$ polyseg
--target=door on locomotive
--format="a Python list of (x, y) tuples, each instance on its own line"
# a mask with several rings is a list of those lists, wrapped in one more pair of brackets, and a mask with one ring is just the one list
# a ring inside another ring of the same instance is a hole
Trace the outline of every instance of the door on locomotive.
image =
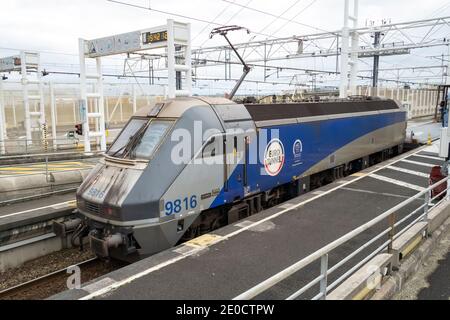
[(227, 160), (225, 165), (228, 178), (225, 183), (225, 188), (226, 198), (230, 199), (230, 201), (238, 201), (243, 199), (246, 194), (246, 188), (248, 185), (248, 175), (249, 153), (249, 148), (248, 144), (249, 138), (246, 134), (229, 135), (225, 144), (225, 154), (227, 154)]

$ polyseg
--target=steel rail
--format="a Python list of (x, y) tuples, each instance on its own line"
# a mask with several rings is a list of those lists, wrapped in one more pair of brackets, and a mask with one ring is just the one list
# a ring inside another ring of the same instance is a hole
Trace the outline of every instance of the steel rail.
[[(26, 282), (20, 284), (1, 291), (0, 292), (0, 301), (8, 297), (8, 296), (15, 295), (28, 288), (45, 282), (54, 277), (67, 273), (68, 268), (64, 268), (53, 272), (48, 274)], [(82, 267), (92, 263), (100, 260), (96, 257), (79, 263), (72, 266)]]

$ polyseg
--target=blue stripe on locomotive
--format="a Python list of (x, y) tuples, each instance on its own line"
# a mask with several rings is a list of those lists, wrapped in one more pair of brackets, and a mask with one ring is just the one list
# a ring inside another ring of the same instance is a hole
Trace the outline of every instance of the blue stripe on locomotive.
[[(263, 151), (257, 150), (263, 154), (268, 142), (273, 138), (277, 138), (282, 141), (285, 151), (285, 162), (282, 170), (279, 175), (273, 177), (260, 173), (265, 172), (263, 163), (248, 165), (248, 180), (250, 192), (270, 190), (277, 186), (291, 182), (294, 176), (301, 175), (332, 154), (354, 141), (372, 132), (397, 123), (406, 122), (406, 113), (397, 112), (384, 114), (328, 120), (306, 123), (268, 127), (268, 138)], [(237, 198), (244, 199), (243, 174), (244, 166), (241, 162), (228, 180), (228, 190), (223, 189), (209, 208), (214, 208), (227, 203), (233, 203)], [(303, 147), (300, 160), (294, 157), (293, 146), (297, 140), (301, 140)], [(270, 137), (271, 132), (274, 129), (278, 130), (279, 137)], [(259, 141), (253, 141), (250, 143), (259, 145)], [(255, 146), (251, 146), (249, 150), (255, 150)]]

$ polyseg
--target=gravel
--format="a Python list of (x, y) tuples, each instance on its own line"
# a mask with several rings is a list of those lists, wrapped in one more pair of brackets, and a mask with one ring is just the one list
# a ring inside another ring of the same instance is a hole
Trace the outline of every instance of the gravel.
[(82, 252), (78, 249), (67, 249), (30, 261), (20, 267), (8, 270), (4, 273), (0, 273), (0, 291), (7, 289), (32, 280), (46, 275), (59, 270), (63, 269), (95, 257), (88, 249)]

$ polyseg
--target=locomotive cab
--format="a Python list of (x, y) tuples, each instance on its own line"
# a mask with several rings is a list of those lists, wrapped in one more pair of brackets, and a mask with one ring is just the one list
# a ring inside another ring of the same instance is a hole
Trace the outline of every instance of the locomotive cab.
[[(159, 251), (163, 248), (169, 248), (177, 243), (191, 223), (197, 218), (198, 209), (193, 215), (189, 212), (201, 207), (201, 201), (187, 191), (180, 191), (178, 183), (174, 185), (184, 171), (193, 171), (186, 168), (191, 160), (203, 147), (210, 148), (211, 141), (215, 141), (213, 134), (223, 134), (224, 128), (214, 109), (212, 104), (234, 105), (231, 101), (224, 99), (209, 100), (197, 98), (179, 98), (139, 110), (128, 122), (97, 165), (77, 191), (77, 208), (85, 218), (85, 227), (89, 232), (91, 247), (98, 256), (120, 258), (127, 257), (134, 253), (145, 256)], [(188, 149), (181, 152), (182, 161), (175, 159), (174, 151), (180, 143), (187, 145), (186, 136), (193, 139), (199, 129), (201, 134), (211, 132), (202, 138), (200, 143), (187, 143)], [(172, 194), (186, 193), (188, 212), (177, 212), (178, 199), (172, 200)], [(223, 176), (221, 181), (215, 183), (219, 189), (223, 181)], [(148, 236), (149, 232), (154, 234), (150, 242)], [(172, 207), (170, 214), (165, 209)], [(214, 172), (206, 174), (214, 177)]]

